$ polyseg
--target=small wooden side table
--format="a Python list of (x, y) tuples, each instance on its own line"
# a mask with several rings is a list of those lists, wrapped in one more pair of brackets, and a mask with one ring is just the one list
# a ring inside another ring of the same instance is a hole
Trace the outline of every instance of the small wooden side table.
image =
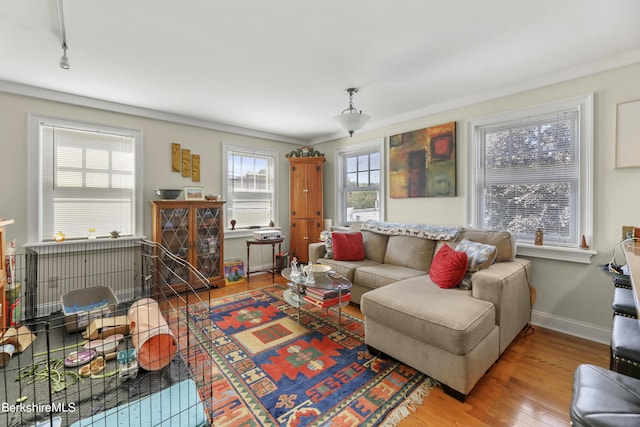
[[(278, 253), (281, 252), (281, 244), (284, 240), (284, 238), (279, 239), (265, 240), (258, 240), (252, 239), (246, 241), (247, 249), (247, 258), (246, 277), (248, 282), (251, 273), (266, 272), (270, 273), (272, 276), (272, 282), (275, 283), (276, 269), (276, 253), (275, 249), (276, 243), (278, 246)], [(250, 269), (250, 248), (254, 245), (272, 245), (272, 262), (271, 269), (264, 269), (252, 271)]]

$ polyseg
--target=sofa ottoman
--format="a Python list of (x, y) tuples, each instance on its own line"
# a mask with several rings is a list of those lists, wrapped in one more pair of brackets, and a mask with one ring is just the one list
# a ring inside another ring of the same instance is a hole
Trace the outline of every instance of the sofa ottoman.
[(418, 276), (380, 287), (364, 294), (361, 301), (361, 310), (365, 317), (365, 342), (374, 353), (379, 351), (421, 371), (441, 383), (445, 392), (462, 401), (476, 383), (499, 357), (500, 348), (495, 306), (490, 302), (468, 296), (471, 291), (459, 289), (443, 289), (432, 283), (428, 276)]

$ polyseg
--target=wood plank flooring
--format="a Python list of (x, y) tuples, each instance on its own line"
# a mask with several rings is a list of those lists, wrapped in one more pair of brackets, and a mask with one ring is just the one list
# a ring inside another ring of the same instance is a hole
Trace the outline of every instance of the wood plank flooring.
[[(609, 363), (609, 346), (537, 327), (535, 332), (525, 337), (523, 333), (518, 336), (462, 403), (444, 394), (440, 387), (434, 387), (416, 411), (400, 423), (400, 427), (477, 426), (569, 426), (569, 409), (572, 392), (573, 373), (579, 364), (586, 363), (607, 367)], [(249, 283), (237, 284), (203, 293), (200, 298), (215, 298), (272, 285), (271, 276), (267, 274), (252, 276)], [(364, 318), (357, 306), (351, 305), (342, 310), (356, 317)], [(284, 278), (276, 277), (276, 283), (285, 284)]]

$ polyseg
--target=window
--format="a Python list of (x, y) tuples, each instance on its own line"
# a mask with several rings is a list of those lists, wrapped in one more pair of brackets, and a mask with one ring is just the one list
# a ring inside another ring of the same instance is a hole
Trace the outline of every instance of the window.
[(230, 146), (225, 144), (223, 148), (224, 154), (227, 159), (224, 179), (227, 183), (225, 196), (228, 222), (233, 218), (236, 222), (236, 229), (245, 229), (251, 226), (268, 226), (271, 221), (276, 222), (277, 218), (275, 210), (275, 190), (276, 186), (275, 179), (275, 152), (259, 150), (248, 148)]
[(508, 230), (515, 234), (519, 242), (533, 243), (537, 229), (544, 231), (544, 245), (575, 248), (579, 245), (582, 235), (591, 236), (592, 192), (591, 95), (470, 121), (470, 139), (472, 168), (471, 177), (471, 191), (472, 195), (471, 212), (473, 226), (489, 230)]
[(30, 121), (30, 204), (31, 219), (30, 242), (44, 242), (53, 240), (54, 233), (62, 231), (68, 239), (85, 239), (91, 228), (97, 237), (108, 237), (112, 230), (118, 230), (122, 236), (132, 235), (141, 230), (141, 150), (142, 142), (141, 133), (132, 130), (110, 128), (62, 120), (31, 116)]
[(338, 180), (340, 190), (338, 194), (339, 199), (337, 204), (339, 208), (338, 217), (338, 223), (347, 225), (355, 221), (378, 220), (382, 219), (384, 195), (382, 193), (383, 187), (381, 183), (383, 179), (381, 166), (383, 162), (382, 142), (377, 140), (359, 145), (338, 153)]

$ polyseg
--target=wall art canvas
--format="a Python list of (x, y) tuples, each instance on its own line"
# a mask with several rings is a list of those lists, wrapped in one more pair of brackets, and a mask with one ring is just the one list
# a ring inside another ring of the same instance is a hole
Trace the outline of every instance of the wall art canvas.
[(456, 122), (452, 122), (395, 135), (389, 137), (390, 151), (390, 198), (429, 197), (448, 197), (456, 195)]
[(617, 104), (616, 138), (615, 168), (640, 167), (640, 100), (635, 100)]

